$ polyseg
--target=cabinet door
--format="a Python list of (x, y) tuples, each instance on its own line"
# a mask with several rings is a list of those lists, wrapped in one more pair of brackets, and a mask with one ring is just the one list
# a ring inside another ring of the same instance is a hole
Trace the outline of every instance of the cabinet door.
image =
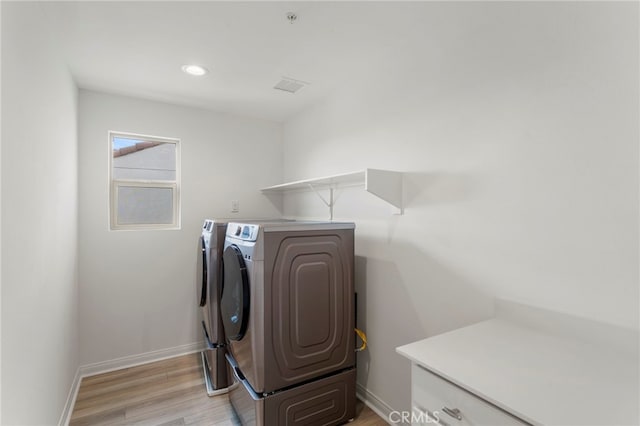
[(412, 364), (412, 405), (413, 409), (412, 420), (412, 425), (436, 424), (447, 426), (520, 426), (528, 424), (469, 392), (455, 385), (418, 365)]

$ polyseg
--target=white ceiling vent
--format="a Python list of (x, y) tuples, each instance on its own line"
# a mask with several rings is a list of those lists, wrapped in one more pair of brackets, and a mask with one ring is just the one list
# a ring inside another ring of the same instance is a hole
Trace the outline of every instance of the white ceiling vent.
[(292, 93), (295, 93), (303, 87), (310, 84), (306, 82), (289, 78), (284, 76), (283, 79), (274, 86), (274, 89), (276, 89)]

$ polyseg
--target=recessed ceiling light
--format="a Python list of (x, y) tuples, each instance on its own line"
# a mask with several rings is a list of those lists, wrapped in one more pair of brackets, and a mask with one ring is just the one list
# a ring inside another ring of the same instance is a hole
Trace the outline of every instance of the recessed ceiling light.
[(185, 73), (196, 76), (202, 76), (208, 73), (207, 69), (201, 66), (197, 65), (184, 65), (183, 64), (182, 69)]

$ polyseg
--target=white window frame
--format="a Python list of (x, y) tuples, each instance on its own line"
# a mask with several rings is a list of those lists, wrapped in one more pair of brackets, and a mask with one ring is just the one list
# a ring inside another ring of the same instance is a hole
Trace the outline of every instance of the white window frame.
[[(180, 183), (181, 178), (180, 139), (146, 135), (128, 132), (112, 131), (108, 131), (108, 156), (109, 200), (109, 224), (110, 230), (177, 230), (181, 229)], [(176, 177), (175, 181), (131, 179), (114, 179), (112, 174), (113, 170), (113, 139), (117, 137), (132, 139), (138, 139), (151, 142), (170, 143), (175, 144), (176, 160)], [(173, 223), (169, 224), (120, 224), (117, 222), (118, 216), (118, 191), (120, 187), (173, 188)]]

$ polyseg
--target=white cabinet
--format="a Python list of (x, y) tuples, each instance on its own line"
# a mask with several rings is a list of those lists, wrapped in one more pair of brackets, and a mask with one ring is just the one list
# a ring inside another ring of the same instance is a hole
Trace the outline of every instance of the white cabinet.
[(438, 424), (444, 426), (522, 426), (528, 424), (498, 408), (486, 401), (462, 389), (437, 375), (414, 363), (412, 367), (412, 425)]
[[(577, 333), (584, 337), (588, 329), (594, 334), (606, 329), (611, 336), (628, 337), (628, 340), (599, 340), (595, 343), (571, 333), (578, 328), (577, 320), (572, 317), (564, 319), (545, 310), (535, 314), (528, 308), (520, 321), (515, 316), (495, 318), (398, 347), (396, 351), (412, 362), (412, 399), (415, 415), (425, 410), (435, 413), (442, 423), (449, 426), (478, 425), (629, 425), (639, 426), (638, 351), (626, 346), (627, 341), (638, 343), (637, 332), (616, 331), (613, 327), (600, 328), (591, 321), (584, 323), (585, 333)], [(539, 314), (542, 326), (532, 320)], [(460, 419), (455, 418), (455, 409), (459, 410)]]

